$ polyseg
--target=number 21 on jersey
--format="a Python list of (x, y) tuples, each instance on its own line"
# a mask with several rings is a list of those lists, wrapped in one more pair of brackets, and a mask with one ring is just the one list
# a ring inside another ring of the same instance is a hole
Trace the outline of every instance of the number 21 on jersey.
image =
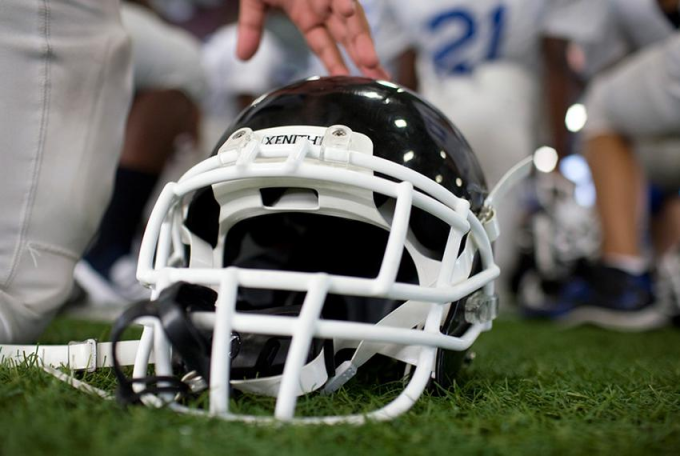
[[(506, 6), (500, 5), (484, 14), (464, 8), (457, 8), (446, 10), (432, 17), (428, 22), (427, 27), (431, 33), (438, 35), (454, 28), (457, 32), (453, 39), (445, 42), (433, 50), (432, 58), (438, 73), (443, 74), (458, 74), (471, 72), (478, 62), (497, 59), (500, 52), (501, 40), (505, 25)], [(479, 50), (470, 53), (472, 47)]]

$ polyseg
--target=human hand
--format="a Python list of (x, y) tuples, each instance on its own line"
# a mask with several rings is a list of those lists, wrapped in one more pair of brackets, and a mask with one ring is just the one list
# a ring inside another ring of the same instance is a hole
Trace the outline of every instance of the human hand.
[(347, 75), (348, 71), (337, 44), (341, 43), (360, 71), (366, 76), (377, 79), (389, 79), (388, 75), (381, 65), (377, 56), (366, 17), (360, 4), (355, 0), (240, 0), (240, 5), (237, 56), (245, 61), (251, 58), (258, 49), (264, 24), (264, 19), (268, 8), (277, 7), (283, 10), (302, 33), (311, 49), (321, 60), (331, 75)]

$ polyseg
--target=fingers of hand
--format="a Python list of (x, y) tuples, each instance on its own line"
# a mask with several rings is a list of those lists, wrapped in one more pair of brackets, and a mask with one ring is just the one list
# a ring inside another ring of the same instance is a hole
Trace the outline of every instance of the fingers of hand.
[(344, 75), (348, 74), (348, 70), (344, 62), (341, 54), (335, 40), (331, 35), (326, 27), (320, 25), (309, 30), (305, 33), (305, 37), (312, 51), (320, 58), (330, 75)]
[(358, 9), (356, 0), (332, 0), (332, 7), (333, 11), (338, 13), (343, 16), (348, 18), (354, 15)]
[(356, 14), (349, 18), (345, 18), (338, 15), (331, 16), (327, 22), (328, 27), (332, 35), (338, 42), (342, 43), (351, 58), (364, 75), (375, 78), (390, 78), (385, 70), (381, 67), (370, 33), (370, 28), (361, 8), (359, 7)]
[(242, 60), (246, 60), (252, 57), (258, 49), (262, 34), (267, 6), (262, 0), (240, 0), (240, 5), (238, 27), (237, 56)]
[(314, 12), (320, 17), (325, 19), (332, 14), (338, 14), (344, 17), (349, 17), (355, 14), (357, 10), (357, 4), (356, 0), (308, 0)]

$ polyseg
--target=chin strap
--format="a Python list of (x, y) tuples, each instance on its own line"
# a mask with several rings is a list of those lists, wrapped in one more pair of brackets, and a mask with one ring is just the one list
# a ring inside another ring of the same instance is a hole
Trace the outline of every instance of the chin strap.
[(504, 174), (503, 176), (491, 191), (485, 200), (480, 216), (480, 220), (491, 242), (495, 241), (499, 236), (500, 232), (500, 228), (496, 214), (496, 207), (499, 201), (512, 189), (520, 182), (524, 180), (531, 173), (534, 168), (534, 164), (533, 155), (520, 161)]
[[(361, 341), (353, 355), (351, 360), (343, 362), (337, 369), (336, 375), (329, 379), (322, 391), (325, 394), (333, 393), (354, 377), (360, 367), (377, 354), (382, 354), (407, 363), (415, 364), (417, 357), (420, 353), (421, 347)], [(416, 301), (407, 301), (377, 323), (376, 326), (413, 328), (425, 320), (430, 309), (430, 304)]]
[[(22, 363), (26, 361), (37, 360), (41, 366), (55, 368), (64, 367), (74, 371), (84, 371), (93, 372), (98, 368), (114, 366), (112, 350), (113, 344), (109, 342), (99, 343), (94, 339), (88, 339), (84, 341), (71, 342), (66, 345), (0, 345), (0, 364), (15, 363)], [(135, 356), (139, 345), (139, 341), (124, 341), (118, 342), (116, 350), (119, 364), (126, 366), (134, 365)]]
[[(113, 342), (99, 343), (94, 339), (88, 339), (84, 341), (72, 342), (66, 345), (0, 345), (0, 364), (18, 364), (26, 362), (37, 362), (44, 371), (79, 390), (99, 396), (105, 399), (114, 399), (111, 394), (75, 378), (72, 372), (79, 371), (94, 372), (97, 368), (114, 367)], [(116, 352), (118, 356), (119, 365), (133, 366), (140, 341), (125, 341), (117, 343)], [(71, 373), (66, 373), (58, 368), (66, 367)]]
[[(322, 388), (328, 379), (328, 373), (326, 369), (326, 362), (324, 358), (324, 350), (322, 350), (316, 358), (302, 367), (299, 381), (296, 387), (294, 394), (298, 397), (312, 392)], [(236, 389), (240, 391), (255, 394), (276, 397), (279, 390), (283, 375), (274, 376), (244, 380), (233, 379), (230, 383)]]

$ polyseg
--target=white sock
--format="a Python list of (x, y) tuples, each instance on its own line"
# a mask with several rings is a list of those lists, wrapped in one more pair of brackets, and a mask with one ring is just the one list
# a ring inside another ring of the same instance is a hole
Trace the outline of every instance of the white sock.
[(638, 256), (621, 254), (607, 254), (603, 256), (603, 262), (605, 265), (619, 269), (632, 275), (641, 275), (647, 272), (649, 268), (647, 259)]

